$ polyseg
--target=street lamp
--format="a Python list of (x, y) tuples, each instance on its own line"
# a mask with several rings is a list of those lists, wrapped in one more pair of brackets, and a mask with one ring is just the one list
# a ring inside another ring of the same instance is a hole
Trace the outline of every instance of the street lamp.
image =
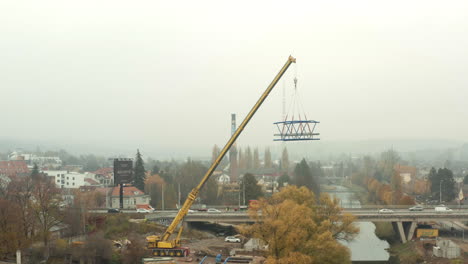
[(442, 178), (440, 181), (439, 188), (440, 205), (441, 203), (442, 205), (442, 191), (441, 184), (443, 180)]

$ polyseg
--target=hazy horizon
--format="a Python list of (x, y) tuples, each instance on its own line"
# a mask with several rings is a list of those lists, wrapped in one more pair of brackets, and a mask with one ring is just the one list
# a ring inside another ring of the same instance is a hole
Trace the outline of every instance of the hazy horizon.
[(323, 142), (304, 142), (304, 149), (327, 146), (327, 142), (352, 142), (409, 139), (428, 141), (439, 139), (464, 143), (468, 134), (468, 110), (465, 99), (468, 95), (468, 33), (468, 1), (406, 1), (379, 2), (371, 1), (336, 1), (320, 3), (302, 2), (240, 1), (236, 2), (200, 1), (181, 4), (164, 1), (82, 1), (76, 2), (46, 0), (35, 2), (7, 1), (0, 3), (0, 110), (3, 114), (1, 140), (73, 143), (78, 147), (91, 149), (103, 142), (105, 148), (121, 151), (140, 148), (157, 154), (159, 149), (177, 155), (193, 153), (210, 155), (212, 145), (223, 146), (230, 134), (230, 115), (235, 112), (239, 123), (291, 54), (297, 59), (239, 138), (239, 145), (262, 146), (273, 145), (274, 122), (282, 118), (283, 86), (288, 104), (293, 93), (293, 77), (299, 77), (298, 87), (307, 117), (322, 122), (316, 127)]

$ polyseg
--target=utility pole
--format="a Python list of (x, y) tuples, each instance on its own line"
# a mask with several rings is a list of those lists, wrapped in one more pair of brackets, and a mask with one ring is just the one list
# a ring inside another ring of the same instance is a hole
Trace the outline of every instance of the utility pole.
[(165, 209), (164, 200), (164, 184), (161, 185), (162, 191), (162, 211), (166, 210)]
[[(240, 212), (241, 200), (241, 188), (240, 187), (242, 186), (239, 185), (238, 200), (239, 210)], [(239, 183), (240, 185), (240, 180)]]
[(442, 204), (442, 193), (441, 184), (443, 180), (440, 180), (440, 188), (439, 192), (440, 196), (439, 194), (440, 198), (440, 204)]
[(243, 191), (243, 205), (245, 206), (246, 205), (245, 196), (245, 185), (244, 178), (242, 179)]
[(180, 208), (181, 193), (180, 192), (180, 183), (178, 183), (178, 208)]

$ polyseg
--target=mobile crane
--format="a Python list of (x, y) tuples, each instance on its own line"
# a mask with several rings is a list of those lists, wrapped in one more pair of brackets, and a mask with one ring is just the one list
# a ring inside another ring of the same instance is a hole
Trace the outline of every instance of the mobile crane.
[(170, 240), (170, 238), (173, 233), (182, 222), (198, 195), (201, 189), (208, 180), (216, 168), (235, 141), (242, 132), (248, 123), (264, 101), (291, 64), (296, 62), (295, 58), (290, 55), (287, 61), (261, 96), (221, 151), (200, 182), (189, 194), (183, 205), (178, 212), (176, 216), (171, 223), (162, 236), (153, 235), (146, 238), (147, 242), (147, 248), (153, 250), (153, 256), (175, 256), (180, 257), (189, 255), (189, 249), (186, 247), (181, 247), (181, 242), (180, 240), (183, 228), (182, 226), (179, 228), (176, 239)]

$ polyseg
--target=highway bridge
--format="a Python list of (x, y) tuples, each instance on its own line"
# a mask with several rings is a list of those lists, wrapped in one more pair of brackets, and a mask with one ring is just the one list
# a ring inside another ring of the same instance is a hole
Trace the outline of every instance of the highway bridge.
[[(423, 211), (410, 211), (407, 209), (395, 209), (390, 213), (381, 213), (376, 209), (366, 209), (356, 208), (354, 209), (345, 209), (344, 212), (353, 214), (356, 218), (356, 222), (391, 222), (394, 226), (395, 230), (398, 230), (401, 239), (403, 243), (412, 239), (416, 227), (418, 222), (423, 222), (468, 221), (468, 210), (454, 210), (450, 212), (437, 212), (432, 209), (427, 209)], [(206, 222), (232, 224), (253, 223), (246, 212), (222, 212), (218, 213), (194, 212), (187, 215), (184, 220), (186, 223), (197, 222)], [(164, 224), (170, 223), (177, 213), (175, 211), (169, 212), (165, 211), (148, 214), (144, 217), (151, 221), (155, 221)]]

